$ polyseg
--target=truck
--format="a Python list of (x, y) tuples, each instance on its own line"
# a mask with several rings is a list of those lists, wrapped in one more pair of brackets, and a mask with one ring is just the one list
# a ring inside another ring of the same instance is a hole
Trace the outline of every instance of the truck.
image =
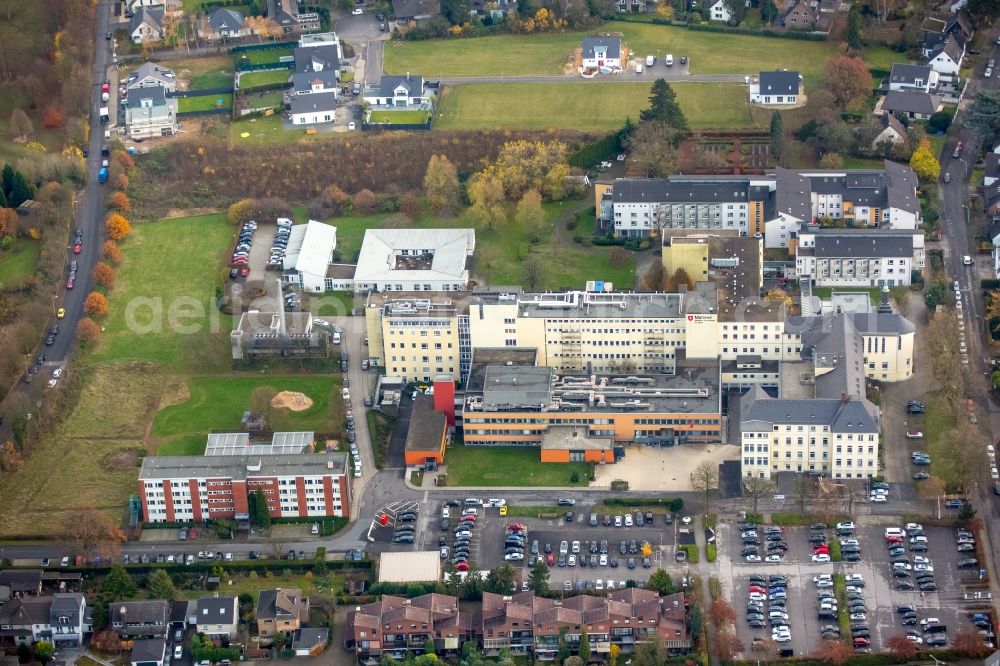
[(101, 107), (99, 110), (100, 122), (103, 124), (107, 124), (110, 119), (109, 111), (107, 107)]
[(673, 55), (668, 53), (665, 57), (665, 62), (666, 66), (670, 67), (673, 66)]
[(102, 167), (99, 171), (98, 175), (99, 181), (102, 184), (106, 182), (108, 178), (108, 167)]

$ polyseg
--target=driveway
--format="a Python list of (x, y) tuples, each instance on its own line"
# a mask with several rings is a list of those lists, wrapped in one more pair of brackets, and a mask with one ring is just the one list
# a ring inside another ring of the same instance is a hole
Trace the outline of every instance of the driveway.
[(341, 41), (353, 44), (362, 44), (388, 34), (379, 31), (377, 19), (374, 12), (366, 12), (357, 16), (348, 14), (336, 20), (334, 30)]
[(385, 41), (380, 40), (368, 43), (365, 49), (364, 60), (364, 79), (366, 83), (373, 84), (381, 80), (383, 66)]

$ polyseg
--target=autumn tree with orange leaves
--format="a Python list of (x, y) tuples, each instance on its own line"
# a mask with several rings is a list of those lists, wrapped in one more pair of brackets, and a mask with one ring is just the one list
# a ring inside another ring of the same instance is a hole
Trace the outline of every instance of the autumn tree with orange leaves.
[(121, 251), (117, 244), (112, 240), (106, 240), (102, 247), (102, 257), (109, 262), (116, 263), (120, 262), (121, 258)]
[(115, 192), (109, 197), (107, 202), (109, 207), (115, 211), (124, 214), (130, 212), (131, 204), (129, 197), (123, 192)]
[(95, 553), (104, 556), (113, 556), (119, 549), (120, 545), (126, 541), (126, 533), (109, 516), (92, 506), (70, 510), (64, 522), (63, 529), (63, 537), (69, 540), (74, 546), (76, 551), (88, 557)]
[(125, 217), (118, 213), (111, 213), (106, 220), (106, 231), (109, 237), (113, 240), (121, 240), (130, 234), (131, 230), (131, 226), (129, 222)]
[(115, 271), (111, 266), (103, 262), (98, 262), (93, 270), (93, 275), (96, 283), (101, 286), (105, 287), (109, 287), (113, 286), (115, 278)]
[(98, 292), (91, 292), (87, 297), (84, 303), (84, 309), (87, 314), (98, 316), (106, 315), (108, 308), (108, 302), (106, 297), (102, 294)]
[(822, 640), (812, 657), (821, 661), (832, 664), (835, 666), (841, 666), (851, 659), (855, 654), (853, 649), (846, 641), (838, 640)]
[(917, 645), (913, 642), (904, 634), (897, 634), (888, 638), (886, 642), (886, 648), (891, 654), (900, 659), (907, 660), (915, 656), (919, 649)]
[(98, 339), (101, 334), (101, 327), (92, 318), (84, 317), (78, 323), (76, 329), (77, 338), (82, 342), (87, 343)]

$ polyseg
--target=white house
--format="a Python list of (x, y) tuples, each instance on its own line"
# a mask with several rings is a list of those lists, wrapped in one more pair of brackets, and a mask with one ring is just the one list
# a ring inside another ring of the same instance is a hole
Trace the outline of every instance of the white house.
[(283, 261), (284, 279), (286, 283), (298, 285), (303, 291), (314, 292), (324, 291), (328, 271), (333, 261), (333, 254), (336, 247), (336, 227), (312, 220), (304, 225), (294, 225), (291, 230), (285, 256)]
[(809, 232), (804, 229), (799, 233), (799, 243), (796, 250), (796, 274), (800, 280), (811, 280), (816, 287), (844, 287), (907, 286), (911, 284), (911, 271), (923, 268), (924, 248), (922, 232), (915, 234), (907, 230), (896, 231), (884, 229), (819, 229), (811, 226)]
[(201, 30), (202, 39), (213, 41), (228, 39), (237, 39), (251, 35), (251, 29), (245, 24), (243, 14), (238, 11), (226, 8), (217, 8), (208, 15)]
[(159, 5), (164, 5), (163, 0), (127, 0), (125, 4), (126, 6), (126, 11), (133, 14), (143, 7), (149, 7)]
[(894, 63), (892, 67), (888, 81), (888, 90), (893, 91), (917, 92), (930, 93), (937, 89), (939, 82), (939, 73), (928, 65), (917, 65), (901, 63)]
[(127, 87), (129, 90), (139, 88), (160, 87), (169, 92), (174, 92), (176, 89), (176, 76), (172, 70), (156, 63), (146, 62), (127, 76)]
[(164, 14), (165, 10), (163, 4), (139, 8), (130, 21), (127, 30), (130, 39), (137, 45), (162, 41), (166, 36), (164, 25)]
[(894, 115), (890, 113), (886, 113), (876, 118), (876, 123), (877, 133), (871, 143), (872, 150), (878, 150), (880, 145), (885, 144), (900, 144), (904, 142), (907, 136), (907, 130), (900, 120)]
[(213, 597), (200, 597), (196, 603), (196, 632), (204, 634), (210, 638), (224, 638), (233, 639), (237, 637), (239, 616), (238, 609), (238, 598), (234, 596), (215, 596)]
[(965, 54), (965, 46), (953, 35), (948, 35), (942, 44), (928, 55), (928, 65), (936, 72), (943, 75), (953, 76), (958, 74)]
[(305, 95), (317, 93), (330, 93), (338, 95), (337, 78), (335, 71), (321, 71), (319, 72), (297, 72), (292, 75), (293, 91), (295, 95)]
[(338, 38), (334, 32), (301, 36), (299, 44), (293, 51), (296, 73), (312, 73), (324, 71), (333, 71), (339, 80), (340, 73), (339, 69), (342, 56), (342, 49)]
[(709, 6), (709, 18), (714, 21), (729, 22), (731, 19), (731, 14), (723, 0), (717, 0)]
[(378, 85), (366, 87), (363, 96), (364, 102), (372, 107), (387, 106), (399, 108), (423, 106), (429, 102), (425, 89), (425, 83), (422, 76), (408, 74), (404, 76), (389, 76), (383, 75)]
[(750, 83), (750, 102), (754, 104), (779, 105), (795, 105), (799, 100), (802, 77), (796, 71), (761, 72), (757, 80)]
[(601, 36), (599, 37), (586, 37), (582, 43), (582, 55), (581, 66), (586, 69), (613, 68), (622, 68), (622, 55), (621, 38), (611, 36)]
[(172, 136), (176, 131), (177, 98), (166, 98), (164, 87), (139, 87), (128, 90), (125, 123), (129, 137), (135, 140), (164, 136)]
[(290, 100), (290, 118), (293, 125), (307, 125), (334, 122), (337, 102), (337, 95), (332, 92), (295, 95)]
[(354, 277), (354, 289), (364, 291), (460, 291), (467, 288), (469, 276), (468, 264), (475, 250), (475, 233), (473, 229), (368, 229), (365, 234)]

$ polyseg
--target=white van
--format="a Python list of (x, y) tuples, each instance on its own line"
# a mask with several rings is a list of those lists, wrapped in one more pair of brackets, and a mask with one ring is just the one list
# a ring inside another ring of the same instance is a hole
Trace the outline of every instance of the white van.
[(643, 66), (642, 64), (637, 62), (635, 65), (635, 73), (640, 75), (643, 71)]
[(646, 67), (651, 67), (655, 65), (655, 56), (651, 55), (650, 55), (646, 57)]
[(667, 54), (665, 57), (665, 62), (666, 66), (673, 66), (673, 58), (672, 54)]
[(336, 332), (334, 332), (332, 336), (332, 340), (333, 344), (340, 344), (341, 342), (341, 334)]

